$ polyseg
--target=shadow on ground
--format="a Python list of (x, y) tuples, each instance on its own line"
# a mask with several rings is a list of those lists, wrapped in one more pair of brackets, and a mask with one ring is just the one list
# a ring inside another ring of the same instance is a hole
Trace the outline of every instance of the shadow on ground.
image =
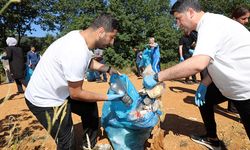
[[(32, 116), (26, 112), (30, 110), (25, 109), (24, 111), (23, 109), (21, 114), (15, 114), (7, 115), (4, 119), (0, 120), (0, 149), (5, 147), (5, 148), (17, 143), (18, 141), (22, 141), (23, 139), (31, 136), (35, 130), (42, 130), (43, 128), (36, 120), (32, 120)], [(27, 128), (22, 128), (21, 123), (25, 121), (26, 123), (27, 121), (30, 122)]]

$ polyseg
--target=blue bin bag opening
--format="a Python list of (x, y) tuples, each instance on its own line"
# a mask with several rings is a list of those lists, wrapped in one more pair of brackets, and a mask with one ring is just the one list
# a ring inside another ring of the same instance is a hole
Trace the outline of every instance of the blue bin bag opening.
[[(139, 106), (143, 103), (143, 96), (140, 96), (136, 89), (129, 79), (126, 75), (121, 75), (113, 74), (110, 79), (110, 83), (117, 83), (123, 86), (126, 94), (132, 99), (132, 103), (129, 105), (124, 104), (121, 97), (115, 100), (109, 101), (105, 101), (103, 106), (102, 113), (101, 122), (103, 126), (114, 149), (116, 150), (120, 149), (125, 150), (143, 150), (145, 141), (148, 139), (153, 128), (159, 121), (159, 116), (162, 114), (160, 110), (154, 111), (146, 111), (143, 115), (138, 117), (133, 115), (137, 111)], [(110, 87), (107, 93), (115, 93)], [(154, 101), (154, 99), (151, 100)]]

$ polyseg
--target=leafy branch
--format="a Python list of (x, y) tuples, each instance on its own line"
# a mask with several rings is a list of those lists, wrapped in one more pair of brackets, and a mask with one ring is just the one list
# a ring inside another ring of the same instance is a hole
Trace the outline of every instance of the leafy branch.
[(0, 11), (0, 15), (2, 15), (2, 13), (3, 13), (5, 9), (7, 9), (8, 6), (12, 3), (18, 3), (22, 1), (20, 0), (9, 0)]

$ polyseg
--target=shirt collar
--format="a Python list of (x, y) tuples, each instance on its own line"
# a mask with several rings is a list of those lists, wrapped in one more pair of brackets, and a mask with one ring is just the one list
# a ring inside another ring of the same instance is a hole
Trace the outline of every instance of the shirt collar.
[(198, 32), (200, 28), (200, 27), (203, 23), (204, 22), (204, 18), (206, 18), (206, 17), (209, 13), (208, 12), (204, 14), (199, 21), (197, 25), (196, 30)]

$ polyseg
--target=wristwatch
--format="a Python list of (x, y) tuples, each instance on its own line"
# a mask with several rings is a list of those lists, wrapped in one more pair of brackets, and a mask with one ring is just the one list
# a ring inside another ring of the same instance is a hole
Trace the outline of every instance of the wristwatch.
[(110, 66), (109, 66), (107, 71), (105, 72), (109, 73), (112, 67)]
[(159, 82), (158, 77), (158, 73), (155, 73), (153, 77), (154, 80), (158, 82)]

